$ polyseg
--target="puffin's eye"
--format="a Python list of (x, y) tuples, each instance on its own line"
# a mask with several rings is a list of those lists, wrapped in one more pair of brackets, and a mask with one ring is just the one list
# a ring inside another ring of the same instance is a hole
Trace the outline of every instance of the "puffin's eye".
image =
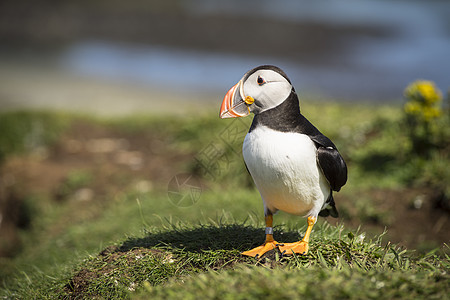
[(260, 86), (266, 83), (266, 82), (262, 77), (258, 76), (257, 81), (257, 82)]

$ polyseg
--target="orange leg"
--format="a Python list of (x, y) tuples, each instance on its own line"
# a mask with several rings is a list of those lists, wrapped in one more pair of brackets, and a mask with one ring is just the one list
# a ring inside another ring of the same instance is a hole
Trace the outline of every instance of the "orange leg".
[(274, 240), (273, 235), (273, 216), (270, 212), (265, 216), (266, 228), (266, 239), (264, 244), (251, 250), (246, 251), (242, 253), (243, 255), (250, 256), (257, 258), (262, 256), (265, 253), (276, 248), (277, 248), (279, 243)]
[(307, 255), (309, 248), (309, 240), (312, 229), (317, 219), (318, 218), (312, 217), (311, 216), (307, 218), (308, 226), (305, 234), (302, 240), (298, 242), (290, 243), (284, 243), (284, 245), (280, 245), (280, 250), (282, 253), (287, 255), (295, 253)]

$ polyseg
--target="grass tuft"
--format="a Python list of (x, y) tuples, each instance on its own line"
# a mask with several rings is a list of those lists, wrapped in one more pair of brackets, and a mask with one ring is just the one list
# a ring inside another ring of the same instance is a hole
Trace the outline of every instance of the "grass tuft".
[[(55, 289), (53, 296), (62, 298), (93, 297), (111, 298), (150, 297), (183, 299), (236, 298), (244, 297), (277, 296), (283, 298), (291, 298), (298, 293), (316, 298), (327, 297), (348, 297), (352, 299), (360, 298), (369, 291), (369, 298), (384, 295), (391, 297), (406, 297), (409, 290), (416, 298), (442, 295), (448, 284), (448, 256), (439, 259), (434, 253), (421, 258), (414, 258), (410, 252), (390, 244), (383, 246), (380, 237), (376, 240), (366, 240), (363, 233), (347, 231), (343, 226), (334, 227), (324, 222), (313, 240), (308, 255), (284, 256), (273, 251), (260, 260), (240, 255), (241, 251), (260, 244), (263, 240), (262, 229), (244, 224), (198, 225), (193, 227), (171, 224), (172, 228), (148, 233), (144, 237), (130, 238), (122, 243), (108, 248), (84, 261), (69, 280), (59, 282), (59, 288)], [(299, 238), (296, 230), (279, 225), (274, 234), (290, 240)]]

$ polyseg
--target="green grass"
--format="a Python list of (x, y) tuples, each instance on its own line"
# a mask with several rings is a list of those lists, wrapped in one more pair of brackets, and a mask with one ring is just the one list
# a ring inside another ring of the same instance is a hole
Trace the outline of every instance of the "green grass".
[(139, 293), (141, 299), (152, 297), (163, 299), (167, 298), (174, 299), (260, 299), (264, 298), (293, 299), (300, 297), (306, 297), (310, 299), (402, 299), (446, 299), (448, 295), (448, 277), (431, 271), (393, 270), (385, 270), (375, 269), (369, 270), (358, 268), (353, 268), (348, 266), (328, 268), (320, 266), (305, 268), (284, 268), (272, 270), (264, 268), (250, 267), (198, 275), (192, 278), (186, 279), (183, 283), (172, 281), (168, 285), (153, 287), (149, 284), (144, 285), (146, 290)]
[[(19, 293), (8, 295), (29, 298), (45, 296), (49, 298), (84, 297), (120, 298), (137, 297), (148, 297), (184, 299), (232, 298), (258, 298), (265, 295), (287, 299), (299, 294), (314, 298), (332, 297), (356, 299), (377, 298), (384, 295), (390, 298), (420, 298), (445, 299), (450, 287), (448, 273), (450, 265), (449, 257), (430, 254), (416, 259), (406, 251), (390, 244), (383, 246), (379, 240), (367, 240), (363, 233), (346, 231), (342, 226), (334, 227), (324, 223), (316, 227), (308, 256), (283, 256), (274, 253), (259, 261), (241, 256), (240, 251), (260, 244), (263, 239), (262, 229), (251, 225), (218, 223), (212, 224), (192, 225), (167, 223), (164, 228), (156, 229), (139, 237), (131, 237), (104, 250), (100, 254), (88, 257), (72, 271), (60, 277), (48, 276), (41, 273), (34, 280), (28, 279), (27, 285), (22, 285)], [(286, 240), (295, 240), (299, 237), (297, 229), (278, 226), (274, 234)]]
[[(82, 119), (131, 138), (151, 136), (163, 143), (165, 152), (185, 155), (179, 171), (199, 176), (203, 185), (200, 199), (193, 206), (179, 207), (170, 202), (167, 193), (167, 182), (153, 182), (154, 187), (148, 192), (137, 191), (131, 184), (124, 184), (118, 193), (102, 195), (101, 200), (90, 204), (84, 209), (75, 201), (54, 201), (47, 195), (37, 193), (26, 195), (32, 213), (31, 228), (21, 232), (22, 250), (13, 259), (0, 258), (0, 297), (25, 299), (36, 298), (108, 298), (241, 299), (269, 297), (294, 298), (299, 295), (320, 299), (331, 297), (355, 299), (378, 298), (409, 298), (445, 299), (450, 291), (448, 246), (426, 255), (402, 249), (380, 238), (367, 236), (362, 232), (348, 229), (343, 225), (332, 226), (322, 219), (313, 230), (310, 252), (307, 256), (284, 256), (274, 253), (261, 261), (241, 256), (240, 252), (259, 245), (264, 239), (263, 211), (260, 197), (245, 170), (240, 152), (240, 144), (231, 140), (227, 130), (246, 131), (252, 120), (218, 120), (216, 113), (193, 118), (142, 116), (110, 120)], [(337, 144), (350, 166), (349, 181), (342, 194), (358, 199), (359, 203), (349, 215), (356, 215), (365, 222), (378, 222), (389, 224), (391, 215), (375, 206), (369, 192), (371, 188), (398, 188), (413, 184), (433, 184), (439, 186), (450, 177), (443, 161), (449, 159), (445, 152), (438, 152), (427, 162), (407, 157), (408, 141), (401, 133), (401, 114), (399, 108), (328, 104), (321, 103), (316, 105), (307, 104), (302, 107), (303, 113)], [(0, 139), (0, 148), (3, 160), (43, 147), (50, 149), (67, 128), (81, 117), (43, 113), (11, 113), (0, 115), (0, 124), (9, 130)], [(62, 198), (67, 199), (79, 188), (94, 187), (98, 179), (95, 172), (83, 168), (70, 171), (56, 190)], [(281, 242), (297, 241), (305, 231), (305, 219), (280, 213), (275, 216), (275, 238)], [(231, 160), (220, 162), (219, 168), (209, 175), (199, 166), (203, 151), (212, 144)], [(360, 191), (369, 195), (359, 199)], [(404, 170), (406, 160), (412, 165)]]

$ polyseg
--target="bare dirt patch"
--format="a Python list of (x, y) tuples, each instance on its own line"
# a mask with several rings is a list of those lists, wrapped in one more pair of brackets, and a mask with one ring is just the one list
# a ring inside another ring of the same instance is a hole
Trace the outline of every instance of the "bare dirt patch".
[[(355, 228), (361, 226), (362, 231), (366, 231), (373, 234), (379, 233), (386, 229), (387, 233), (384, 239), (385, 242), (397, 243), (410, 249), (418, 249), (424, 251), (439, 247), (450, 241), (450, 215), (448, 210), (440, 206), (440, 202), (441, 194), (429, 188), (424, 188), (396, 189), (374, 189), (363, 192), (359, 195), (360, 199), (351, 197), (353, 199), (343, 198), (338, 204), (339, 206), (349, 210), (349, 217), (343, 217), (344, 223), (348, 226)], [(361, 208), (357, 211), (354, 204), (362, 198), (370, 199), (370, 203), (369, 207), (376, 210), (375, 212), (361, 214)]]

